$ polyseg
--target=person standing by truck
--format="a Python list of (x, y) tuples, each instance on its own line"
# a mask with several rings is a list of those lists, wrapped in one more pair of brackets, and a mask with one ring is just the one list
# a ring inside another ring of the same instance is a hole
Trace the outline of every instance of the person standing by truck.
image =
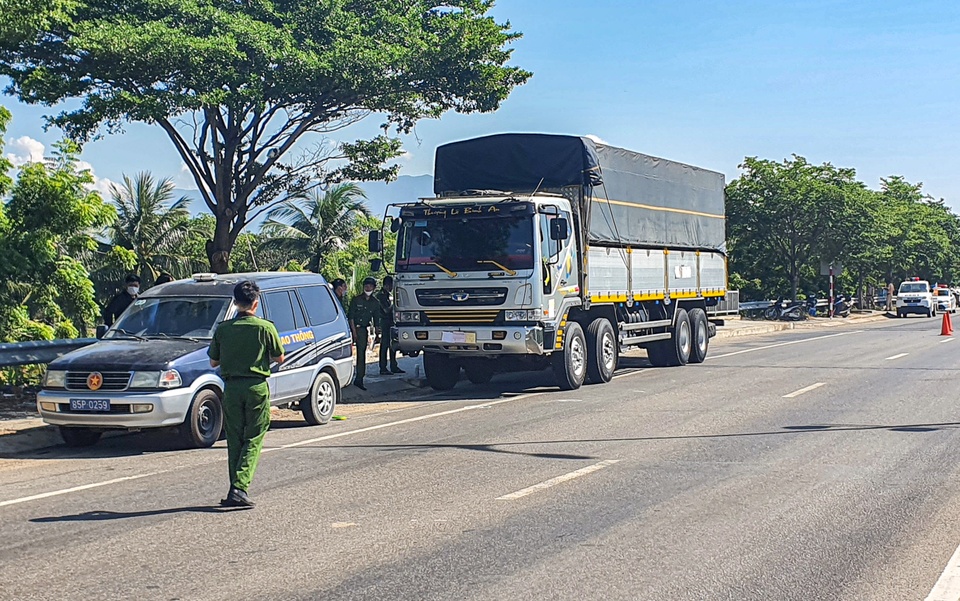
[(895, 292), (895, 288), (893, 282), (888, 282), (887, 288), (886, 301), (886, 312), (891, 312), (893, 308), (893, 300)]
[(347, 311), (347, 316), (353, 333), (356, 346), (357, 358), (356, 374), (354, 384), (359, 389), (366, 390), (364, 383), (366, 368), (366, 353), (369, 342), (369, 335), (368, 328), (372, 325), (378, 334), (380, 333), (381, 313), (380, 302), (373, 296), (377, 283), (373, 277), (367, 277), (363, 283), (363, 292), (353, 298)]
[(394, 302), (393, 298), (394, 278), (388, 275), (384, 279), (381, 289), (377, 292), (376, 297), (380, 306), (380, 329), (385, 340), (381, 339), (379, 353), (379, 366), (381, 375), (388, 375), (406, 373), (399, 366), (397, 360), (397, 350), (391, 339), (391, 330), (394, 325)]
[(273, 323), (255, 315), (259, 305), (259, 287), (253, 281), (242, 281), (234, 289), (234, 301), (238, 309), (238, 317), (218, 325), (208, 350), (211, 367), (220, 367), (221, 376), (225, 383), (223, 403), (224, 418), (228, 452), (228, 464), (230, 487), (227, 497), (220, 504), (227, 507), (252, 507), (256, 504), (250, 499), (248, 492), (260, 455), (264, 438), (270, 426), (270, 398), (267, 380), (271, 373), (271, 362), (282, 363), (286, 356), (277, 330)]

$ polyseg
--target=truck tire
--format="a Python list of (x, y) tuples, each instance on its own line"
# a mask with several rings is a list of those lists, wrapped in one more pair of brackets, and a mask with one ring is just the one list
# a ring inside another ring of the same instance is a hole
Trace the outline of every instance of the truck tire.
[(181, 443), (190, 448), (207, 448), (212, 446), (220, 437), (223, 430), (223, 410), (220, 396), (214, 391), (210, 389), (203, 389), (194, 397), (184, 422), (180, 427), (179, 436)]
[(619, 355), (619, 344), (613, 327), (607, 318), (597, 318), (592, 321), (587, 328), (586, 335), (586, 345), (588, 361), (586, 381), (591, 384), (608, 382), (612, 379), (618, 363)]
[(88, 447), (97, 443), (101, 437), (102, 433), (101, 431), (85, 428), (78, 427), (60, 426), (59, 431), (66, 445), (73, 448)]
[(423, 364), (427, 383), (434, 389), (438, 391), (445, 391), (453, 389), (459, 380), (460, 376), (460, 365), (456, 360), (447, 355), (430, 352), (424, 352), (423, 357)]
[(489, 383), (495, 373), (495, 368), (494, 361), (481, 359), (468, 362), (463, 365), (463, 368), (469, 381), (475, 385), (483, 385)]
[(709, 342), (709, 333), (707, 316), (704, 310), (700, 308), (693, 308), (689, 313), (689, 319), (691, 327), (692, 339), (692, 344), (689, 359), (690, 363), (702, 363), (706, 358), (708, 352)]
[(690, 319), (685, 309), (678, 307), (671, 333), (671, 339), (654, 342), (648, 348), (648, 357), (652, 365), (656, 367), (666, 367), (686, 365), (690, 358), (692, 345), (692, 337)]
[(331, 419), (340, 396), (340, 389), (333, 377), (327, 371), (320, 371), (317, 376), (307, 396), (300, 400), (300, 405), (305, 421), (311, 425), (320, 425), (328, 423)]
[(574, 390), (580, 388), (584, 381), (586, 376), (588, 360), (586, 342), (582, 327), (577, 322), (569, 322), (565, 328), (562, 351), (554, 352), (551, 358), (553, 371), (558, 384), (561, 390)]

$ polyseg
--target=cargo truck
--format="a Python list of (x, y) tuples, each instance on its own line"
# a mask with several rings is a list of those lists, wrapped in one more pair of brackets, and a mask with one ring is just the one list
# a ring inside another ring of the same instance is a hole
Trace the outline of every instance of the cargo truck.
[[(434, 197), (391, 206), (390, 228), (398, 235), (395, 259), (395, 340), (404, 355), (422, 355), (426, 380), (434, 389), (449, 390), (458, 383), (462, 369), (470, 381), (481, 385), (498, 372), (552, 368), (559, 388), (569, 390), (612, 379), (622, 349), (644, 347), (653, 366), (677, 366), (704, 361), (716, 326), (708, 320), (707, 309), (724, 297), (727, 287), (723, 174), (594, 142), (586, 137), (538, 134), (501, 134), (446, 144), (436, 149)], [(382, 252), (383, 232), (371, 232), (370, 251)]]

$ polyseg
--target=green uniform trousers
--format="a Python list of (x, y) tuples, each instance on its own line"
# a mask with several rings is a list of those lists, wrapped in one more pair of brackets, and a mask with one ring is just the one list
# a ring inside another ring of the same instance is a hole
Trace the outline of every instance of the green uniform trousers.
[(258, 378), (232, 378), (225, 381), (224, 402), (224, 414), (225, 428), (228, 451), (228, 467), (231, 486), (244, 491), (248, 490), (258, 462), (264, 439), (270, 425), (270, 412), (269, 389), (266, 381)]
[(366, 326), (359, 328), (360, 334), (355, 341), (356, 345), (357, 359), (355, 381), (362, 383), (365, 376), (366, 368), (366, 356), (369, 338)]

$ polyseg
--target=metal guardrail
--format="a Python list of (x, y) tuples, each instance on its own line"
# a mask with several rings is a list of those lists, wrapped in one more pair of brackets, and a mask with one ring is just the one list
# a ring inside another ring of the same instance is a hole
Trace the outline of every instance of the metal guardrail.
[(84, 338), (82, 339), (66, 339), (46, 341), (34, 341), (0, 344), (0, 367), (13, 367), (29, 365), (47, 364), (70, 351), (87, 346), (96, 342), (96, 338)]
[(740, 310), (739, 295), (739, 290), (728, 290), (724, 298), (719, 301), (717, 305), (711, 307), (707, 307), (708, 316), (734, 315), (738, 314)]

